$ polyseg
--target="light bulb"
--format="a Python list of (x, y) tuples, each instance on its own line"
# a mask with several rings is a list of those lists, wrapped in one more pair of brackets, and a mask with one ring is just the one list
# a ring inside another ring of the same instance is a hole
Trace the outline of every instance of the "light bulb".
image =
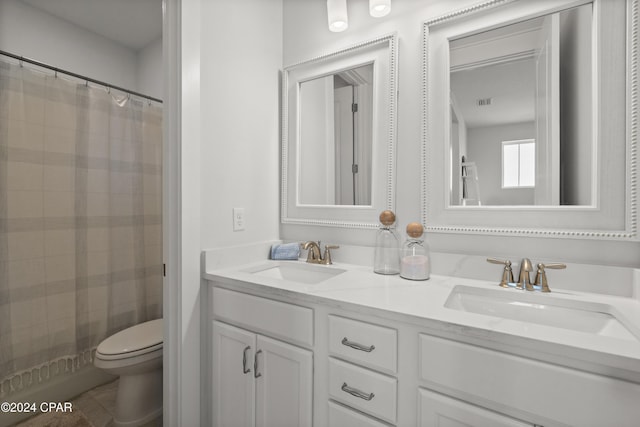
[(382, 17), (388, 15), (390, 12), (391, 8), (390, 4), (391, 0), (369, 0), (369, 5), (370, 15), (373, 17)]

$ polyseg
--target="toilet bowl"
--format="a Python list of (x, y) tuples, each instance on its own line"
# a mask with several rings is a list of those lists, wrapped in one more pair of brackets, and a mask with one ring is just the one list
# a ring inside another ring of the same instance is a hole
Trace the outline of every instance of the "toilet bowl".
[(107, 372), (120, 377), (116, 397), (116, 410), (113, 423), (114, 427), (133, 427), (142, 425), (150, 422), (162, 415), (162, 367), (163, 333), (162, 319), (158, 319), (136, 325), (119, 332), (101, 342), (96, 351), (94, 365)]

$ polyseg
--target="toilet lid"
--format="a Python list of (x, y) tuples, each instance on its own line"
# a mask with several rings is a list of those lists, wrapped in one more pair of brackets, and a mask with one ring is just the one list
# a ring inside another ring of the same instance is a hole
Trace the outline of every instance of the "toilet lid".
[(97, 353), (105, 355), (115, 355), (141, 351), (145, 349), (154, 350), (162, 346), (163, 340), (163, 328), (162, 319), (157, 319), (130, 327), (119, 332), (101, 342), (97, 349)]

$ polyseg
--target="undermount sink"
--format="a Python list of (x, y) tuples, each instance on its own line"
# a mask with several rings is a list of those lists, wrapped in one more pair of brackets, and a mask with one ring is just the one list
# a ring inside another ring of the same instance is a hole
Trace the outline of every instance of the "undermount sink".
[(571, 330), (580, 332), (629, 340), (638, 340), (640, 335), (632, 333), (635, 328), (627, 324), (615, 314), (615, 310), (612, 306), (605, 304), (565, 299), (552, 298), (547, 294), (531, 294), (526, 291), (478, 288), (458, 285), (451, 292), (444, 306), (451, 309), (484, 315)]
[(320, 265), (309, 264), (293, 261), (288, 262), (270, 263), (249, 269), (248, 272), (263, 277), (307, 284), (316, 284), (322, 282), (345, 272), (347, 270)]

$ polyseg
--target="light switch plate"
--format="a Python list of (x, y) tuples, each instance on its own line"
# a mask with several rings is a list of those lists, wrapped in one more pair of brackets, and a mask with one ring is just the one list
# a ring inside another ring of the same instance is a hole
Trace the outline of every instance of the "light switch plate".
[(243, 208), (233, 208), (233, 231), (241, 231), (245, 229), (245, 209)]

